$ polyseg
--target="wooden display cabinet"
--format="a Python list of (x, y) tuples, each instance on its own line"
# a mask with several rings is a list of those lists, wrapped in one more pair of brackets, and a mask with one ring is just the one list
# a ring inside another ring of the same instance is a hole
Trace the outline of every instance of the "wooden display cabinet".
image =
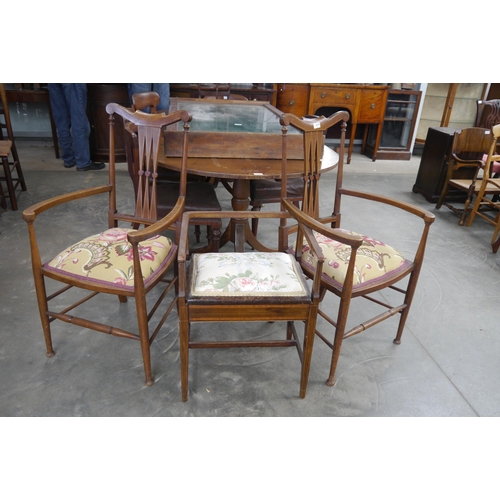
[[(378, 159), (401, 160), (408, 160), (412, 157), (411, 148), (421, 97), (421, 92), (417, 90), (393, 90), (389, 90), (381, 137), (377, 155)], [(374, 153), (375, 142), (376, 138), (376, 128), (370, 126), (365, 153), (371, 157)]]

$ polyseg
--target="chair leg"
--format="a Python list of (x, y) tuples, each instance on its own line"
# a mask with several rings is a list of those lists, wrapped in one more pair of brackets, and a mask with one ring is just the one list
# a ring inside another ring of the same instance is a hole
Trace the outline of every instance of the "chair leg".
[(34, 273), (34, 281), (39, 311), (46, 347), (46, 357), (53, 357), (55, 354), (52, 344), (50, 323), (48, 315), (48, 306), (45, 283), (44, 277), (41, 275), (40, 270), (34, 267), (33, 269)]
[(210, 251), (214, 253), (218, 253), (220, 245), (221, 229), (212, 227), (210, 233)]
[(440, 197), (436, 205), (436, 209), (440, 209), (443, 204), (448, 192), (448, 185), (446, 184)]
[(180, 304), (181, 299), (178, 299), (179, 328), (180, 346), (180, 357), (181, 379), (181, 386), (182, 402), (186, 402), (188, 399), (188, 382), (189, 360), (189, 337), (190, 325), (187, 318), (187, 313), (185, 305)]
[(416, 288), (420, 271), (420, 269), (415, 269), (412, 273), (409, 280), (405, 297), (406, 308), (401, 311), (401, 315), (399, 323), (396, 337), (393, 342), (398, 345), (401, 343), (401, 339), (405, 325), (409, 312)]
[(150, 348), (149, 329), (148, 324), (146, 299), (144, 294), (137, 293), (135, 298), (136, 302), (136, 307), (140, 340), (143, 360), (145, 375), (145, 382), (147, 386), (151, 386), (154, 384), (154, 380), (152, 376)]
[(343, 336), (344, 332), (343, 329), (339, 329), (337, 326), (335, 333), (334, 343), (333, 346), (332, 357), (329, 376), (326, 382), (326, 385), (331, 386), (335, 386), (335, 374), (337, 366), (343, 340)]
[(345, 330), (351, 298), (341, 299), (340, 303), (335, 332), (329, 376), (325, 384), (332, 387), (335, 383), (335, 379), (334, 379), (342, 344), (345, 332)]
[(498, 236), (500, 232), (500, 221), (498, 221), (495, 229), (493, 235), (491, 242), (492, 247), (492, 251), (496, 254), (500, 246), (500, 238), (497, 239)]
[[(257, 218), (253, 218), (251, 224), (252, 233), (253, 233), (256, 238), (257, 236), (259, 219)], [(261, 211), (261, 209), (262, 205), (253, 205), (251, 211)]]
[(4, 209), (6, 210), (7, 209), (6, 196), (4, 192), (2, 185), (0, 181), (0, 206)]
[(465, 220), (468, 214), (468, 209), (472, 199), (474, 191), (473, 192), (473, 188), (472, 191), (468, 193), (468, 196), (464, 204), (464, 208), (459, 221), (459, 226), (463, 226), (465, 222)]
[(317, 312), (312, 314), (311, 312), (308, 320), (305, 325), (304, 330), (303, 357), (302, 364), (300, 388), (300, 398), (303, 399), (305, 398), (311, 363), (314, 341), (315, 337), (316, 321)]

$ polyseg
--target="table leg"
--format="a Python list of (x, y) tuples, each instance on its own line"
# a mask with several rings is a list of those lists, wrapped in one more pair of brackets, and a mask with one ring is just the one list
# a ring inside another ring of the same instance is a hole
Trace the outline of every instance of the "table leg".
[(356, 134), (357, 123), (352, 123), (352, 125), (349, 143), (348, 151), (347, 164), (350, 164), (351, 159), (353, 150), (355, 134)]
[[(236, 252), (243, 252), (247, 242), (253, 249), (260, 251), (266, 251), (270, 250), (257, 241), (252, 231), (248, 219), (239, 219), (235, 218), (230, 221), (224, 233), (221, 237), (220, 244), (220, 248), (230, 241), (234, 243)], [(233, 196), (231, 202), (233, 210), (238, 211), (248, 211), (250, 196), (250, 179), (236, 179), (233, 183), (232, 194)]]
[[(246, 227), (248, 223), (246, 219), (232, 219), (221, 238), (220, 247), (231, 241), (235, 244), (235, 252), (243, 252), (246, 239)], [(247, 211), (249, 206), (250, 190), (250, 181), (247, 179), (236, 179), (233, 183), (232, 194), (233, 196), (231, 202), (233, 210), (238, 211)]]

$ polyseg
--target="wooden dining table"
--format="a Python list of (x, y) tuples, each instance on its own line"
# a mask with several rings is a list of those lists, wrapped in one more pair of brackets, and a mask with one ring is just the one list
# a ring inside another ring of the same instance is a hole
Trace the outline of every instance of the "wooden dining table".
[[(170, 104), (170, 112), (183, 109), (189, 112), (193, 117), (190, 125), (187, 173), (210, 178), (215, 178), (232, 181), (232, 208), (236, 211), (248, 211), (250, 200), (250, 180), (255, 179), (280, 179), (282, 170), (282, 129), (279, 120), (283, 113), (268, 103), (257, 101), (240, 101), (172, 98)], [(181, 163), (182, 130), (174, 126), (166, 130), (162, 139), (158, 161), (159, 166), (179, 171)], [(303, 155), (303, 135), (297, 130), (289, 126), (287, 149), (287, 177), (299, 177), (303, 175), (304, 168)], [(229, 241), (234, 241), (236, 251), (242, 251), (246, 242), (258, 250), (261, 246), (254, 236), (247, 222), (242, 222), (234, 219), (221, 237), (221, 247)], [(338, 163), (338, 153), (325, 145), (321, 171), (325, 172), (336, 167)]]

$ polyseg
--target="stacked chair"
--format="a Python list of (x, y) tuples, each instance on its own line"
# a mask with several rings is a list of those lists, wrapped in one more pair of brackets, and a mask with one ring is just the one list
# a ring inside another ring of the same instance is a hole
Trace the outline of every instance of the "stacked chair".
[[(436, 206), (437, 210), (444, 205), (460, 216), (458, 225), (464, 225), (466, 219), (471, 210), (471, 202), (478, 194), (483, 182), (490, 178), (492, 163), (486, 163), (492, 147), (497, 142), (490, 128), (471, 127), (455, 132), (452, 148), (452, 152), (442, 192)], [(450, 190), (463, 193), (464, 203), (454, 204), (448, 199)], [(491, 184), (484, 184), (487, 194), (498, 194), (498, 190)]]
[(488, 175), (491, 171), (494, 162), (500, 162), (500, 155), (496, 153), (498, 141), (500, 136), (500, 123), (492, 127), (493, 140), (484, 165), (484, 178), (480, 184), (475, 201), (467, 222), (467, 226), (471, 225), (477, 215), (495, 227), (491, 242), (493, 252), (496, 253), (500, 245), (500, 202), (498, 199), (500, 192), (500, 179)]

